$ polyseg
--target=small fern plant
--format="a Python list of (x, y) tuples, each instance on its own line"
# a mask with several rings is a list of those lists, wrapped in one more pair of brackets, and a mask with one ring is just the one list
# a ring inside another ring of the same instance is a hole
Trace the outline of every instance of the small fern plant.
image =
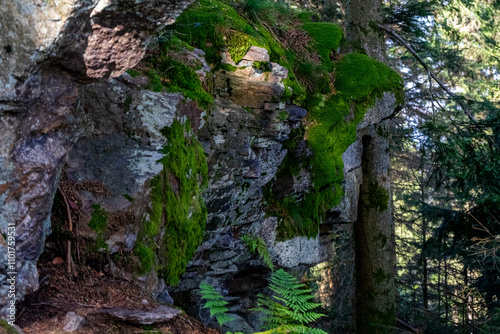
[(313, 322), (324, 316), (326, 316), (312, 311), (322, 305), (311, 301), (314, 297), (308, 289), (290, 274), (281, 269), (271, 275), (269, 288), (274, 292), (272, 299), (262, 294), (258, 294), (258, 306), (257, 310), (265, 313), (265, 328), (270, 329), (269, 333), (287, 333), (328, 334), (322, 330), (307, 327), (308, 323)]
[(265, 241), (262, 238), (253, 236), (246, 234), (248, 235), (243, 235), (240, 239), (245, 242), (250, 251), (255, 254), (258, 254), (263, 261), (273, 272), (274, 266)]
[(203, 282), (200, 285), (200, 293), (202, 299), (207, 300), (203, 308), (208, 308), (210, 312), (210, 316), (215, 318), (219, 324), (221, 326), (230, 321), (234, 320), (234, 317), (227, 315), (228, 309), (225, 307), (228, 303), (220, 293), (211, 285), (207, 283)]

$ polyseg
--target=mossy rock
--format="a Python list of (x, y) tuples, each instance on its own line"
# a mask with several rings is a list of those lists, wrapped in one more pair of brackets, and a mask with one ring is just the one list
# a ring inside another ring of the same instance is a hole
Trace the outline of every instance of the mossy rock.
[(336, 52), (343, 37), (343, 32), (342, 28), (334, 24), (325, 22), (306, 22), (302, 27), (314, 41), (312, 48), (321, 58), (322, 63), (326, 65), (330, 72), (333, 68), (333, 63), (330, 58), (332, 51)]
[[(301, 235), (315, 238), (318, 232), (319, 224), (324, 218), (326, 211), (339, 204), (343, 196), (342, 183), (344, 178), (342, 155), (346, 150), (356, 139), (357, 127), (370, 107), (374, 105), (377, 99), (382, 97), (384, 92), (393, 92), (401, 104), (403, 88), (401, 77), (395, 72), (382, 63), (362, 54), (351, 53), (345, 55), (334, 65), (335, 83), (335, 94), (328, 95), (320, 94), (308, 95), (306, 109), (310, 110), (305, 136), (312, 155), (307, 161), (313, 182), (313, 189), (301, 199), (288, 196), (279, 201), (272, 200), (272, 191), (268, 192), (268, 199), (274, 208), (274, 214), (278, 214), (283, 218), (278, 227), (278, 239), (286, 239)], [(387, 209), (388, 195), (376, 188), (377, 201), (372, 204), (381, 210)], [(288, 172), (292, 171), (287, 167)]]
[(151, 57), (146, 60), (152, 68), (147, 71), (147, 76), (150, 78), (149, 89), (158, 92), (164, 91), (175, 92), (182, 92), (184, 96), (198, 102), (202, 107), (207, 108), (213, 101), (213, 97), (203, 89), (201, 82), (194, 69), (178, 61), (168, 57), (168, 54), (165, 50), (165, 53), (161, 53), (159, 57)]
[[(141, 260), (140, 274), (147, 273), (153, 268), (158, 270), (159, 274), (165, 278), (166, 282), (172, 285), (177, 284), (179, 279), (203, 238), (206, 223), (207, 211), (200, 192), (206, 187), (208, 169), (203, 149), (200, 143), (193, 133), (189, 121), (182, 123), (176, 119), (171, 126), (161, 130), (168, 143), (161, 150), (165, 157), (160, 160), (163, 165), (163, 171), (152, 180), (151, 186), (152, 190), (151, 207), (148, 220), (144, 221), (134, 252)], [(162, 238), (158, 240), (162, 225), (164, 229)], [(156, 255), (158, 256), (159, 264), (155, 263)]]

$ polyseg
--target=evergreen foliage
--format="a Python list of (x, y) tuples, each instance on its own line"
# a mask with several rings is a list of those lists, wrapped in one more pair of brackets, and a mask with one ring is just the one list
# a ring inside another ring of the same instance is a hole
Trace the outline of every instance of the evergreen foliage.
[(264, 262), (273, 272), (274, 266), (265, 241), (262, 238), (253, 236), (247, 234), (242, 236), (241, 240), (245, 242), (250, 251), (255, 254), (258, 254)]
[[(404, 65), (406, 80), (412, 84), (408, 86), (406, 116), (399, 120), (396, 167), (395, 215), (399, 233), (398, 240), (400, 307), (400, 317), (424, 329), (426, 333), (479, 333), (495, 331), (500, 297), (499, 272), (500, 255), (497, 240), (499, 233), (500, 153), (498, 149), (500, 104), (498, 69), (500, 31), (498, 21), (500, 7), (498, 1), (472, 1), (452, 0), (445, 3), (434, 1), (390, 1), (385, 24), (390, 25), (412, 45), (430, 69), (459, 96), (458, 100), (470, 110), (476, 120), (472, 122), (463, 115), (464, 108), (437, 86), (405, 50), (395, 43), (389, 54)], [(423, 310), (427, 316), (413, 310)], [(422, 282), (415, 288), (415, 281)]]

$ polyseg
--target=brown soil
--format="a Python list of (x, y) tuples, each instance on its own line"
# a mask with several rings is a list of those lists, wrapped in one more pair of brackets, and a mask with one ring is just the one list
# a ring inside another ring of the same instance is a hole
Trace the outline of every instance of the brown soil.
[(19, 304), (16, 324), (23, 329), (26, 334), (63, 333), (62, 326), (62, 321), (67, 312), (72, 311), (86, 319), (81, 327), (75, 333), (84, 334), (97, 333), (101, 334), (105, 333), (130, 334), (135, 333), (206, 334), (219, 334), (218, 330), (207, 328), (196, 320), (184, 314), (170, 322), (156, 325), (135, 325), (115, 320), (104, 314), (96, 314), (101, 307), (124, 307), (130, 309), (150, 310), (158, 305), (155, 300), (131, 279), (124, 277), (114, 277), (86, 266), (77, 266), (78, 277), (73, 277), (65, 272), (65, 266), (61, 258), (49, 259), (46, 253), (39, 261), (39, 272), (41, 279), (40, 289), (27, 297), (25, 301)]

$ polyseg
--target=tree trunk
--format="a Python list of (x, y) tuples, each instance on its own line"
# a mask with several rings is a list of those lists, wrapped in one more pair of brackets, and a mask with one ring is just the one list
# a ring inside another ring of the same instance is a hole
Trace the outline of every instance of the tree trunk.
[[(362, 160), (363, 178), (358, 205), (358, 219), (355, 224), (356, 266), (356, 321), (357, 333), (364, 334), (391, 333), (392, 327), (396, 325), (395, 300), (394, 265), (395, 261), (394, 242), (394, 227), (392, 223), (389, 196), (389, 179), (387, 174), (390, 160), (387, 152), (389, 148), (387, 140), (379, 136), (374, 132), (371, 136), (367, 135), (363, 137), (363, 156)], [(385, 192), (387, 194), (385, 206), (380, 206), (375, 196), (379, 196)]]
[[(395, 271), (395, 240), (394, 225), (392, 220), (391, 195), (389, 172), (390, 168), (389, 139), (385, 134), (391, 131), (391, 120), (385, 120), (378, 124), (372, 125), (364, 130), (362, 141), (363, 145), (362, 166), (363, 176), (358, 204), (358, 218), (354, 225), (355, 244), (356, 282), (356, 333), (364, 334), (392, 333), (396, 325), (395, 300), (396, 291), (394, 279)], [(346, 0), (344, 4), (346, 11), (346, 37), (348, 44), (347, 51), (364, 52), (370, 56), (381, 61), (385, 61), (385, 40), (379, 31), (373, 30), (371, 22), (381, 22), (380, 14), (381, 0)]]

